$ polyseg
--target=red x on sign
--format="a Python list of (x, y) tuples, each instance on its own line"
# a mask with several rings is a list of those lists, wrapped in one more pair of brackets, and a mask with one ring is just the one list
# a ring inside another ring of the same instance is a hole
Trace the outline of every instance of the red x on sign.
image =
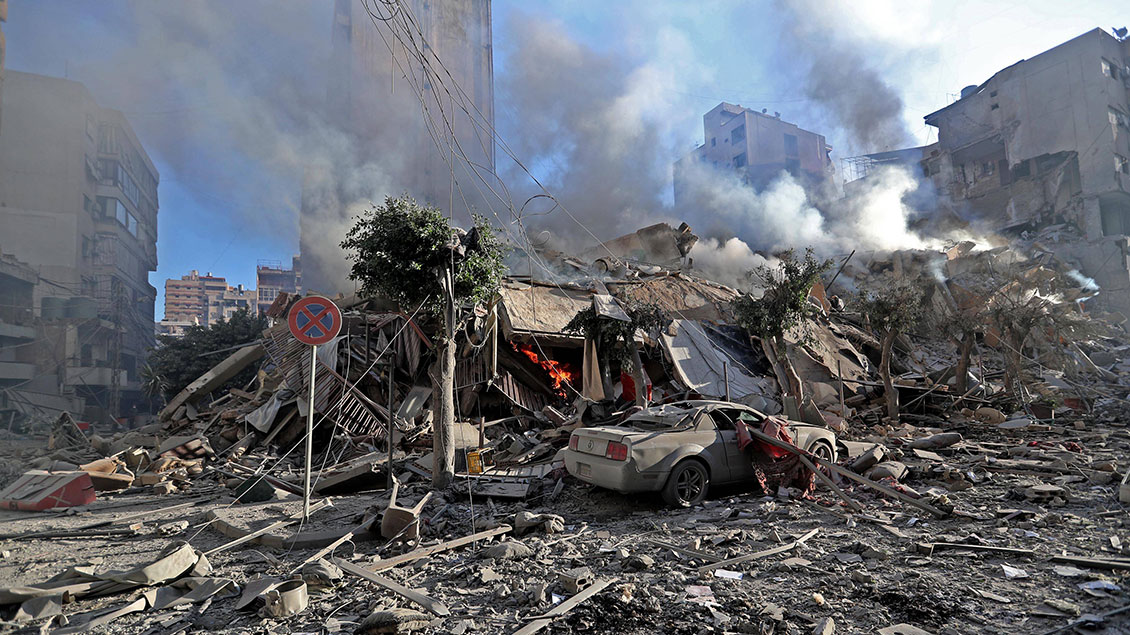
[(342, 318), (339, 308), (330, 300), (320, 296), (310, 296), (300, 300), (294, 304), (288, 314), (288, 323), (290, 331), (297, 340), (303, 343), (316, 346), (328, 343), (339, 334), (342, 324)]

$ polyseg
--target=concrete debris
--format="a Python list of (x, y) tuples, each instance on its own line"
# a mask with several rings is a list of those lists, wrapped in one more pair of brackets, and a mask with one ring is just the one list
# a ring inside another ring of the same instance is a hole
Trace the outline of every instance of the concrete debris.
[(414, 610), (401, 608), (377, 611), (367, 616), (354, 631), (355, 635), (376, 635), (406, 633), (417, 631), (426, 628), (431, 620), (426, 614)]
[(531, 549), (523, 543), (515, 541), (507, 541), (492, 546), (486, 549), (483, 553), (483, 557), (488, 559), (507, 560), (523, 559), (530, 557), (533, 553)]
[[(67, 414), (34, 434), (10, 433), (0, 445), (6, 534), (0, 535), (1, 617), (34, 627), (93, 626), (116, 620), (131, 631), (199, 630), (390, 633), (425, 632), (836, 632), (920, 633), (1036, 630), (1052, 614), (1064, 620), (1114, 610), (1122, 592), (1128, 545), (1120, 504), (1130, 501), (1130, 362), (1130, 342), (1080, 287), (1063, 282), (1070, 265), (1044, 253), (1024, 259), (1017, 247), (960, 244), (945, 250), (857, 254), (813, 289), (809, 336), (787, 335), (781, 346), (803, 393), (799, 398), (764, 346), (737, 325), (731, 305), (744, 292), (700, 278), (680, 263), (692, 233), (655, 226), (613, 242), (619, 257), (540, 254), (569, 275), (567, 284), (514, 273), (461, 332), (456, 359), (456, 474), (451, 487), (434, 491), (433, 319), (411, 318), (378, 299), (336, 298), (345, 318), (341, 339), (319, 349), (317, 361), (276, 322), (254, 345), (236, 349), (169, 403), (156, 423), (125, 431), (85, 431)], [(857, 313), (852, 290), (893, 279), (920, 284), (934, 320), (893, 342), (890, 363), (900, 411), (892, 416), (878, 369), (883, 344), (868, 317)], [(665, 327), (634, 333), (627, 355), (610, 355), (602, 342), (563, 329), (580, 311), (620, 324), (640, 302), (656, 304), (672, 318)], [(1021, 296), (1071, 329), (1036, 328), (1015, 348), (995, 304)], [(313, 411), (311, 515), (302, 515), (306, 418)], [(976, 316), (969, 340), (951, 333), (962, 311)], [(247, 367), (259, 372), (249, 385), (224, 389), (225, 381)], [(309, 403), (305, 381), (313, 361), (323, 378)], [(636, 247), (664, 256), (662, 264), (632, 262)], [(184, 608), (171, 614), (154, 610), (168, 600)], [(278, 318), (295, 299), (288, 296), (273, 309)], [(1101, 619), (1125, 627), (1119, 613)], [(962, 360), (961, 341), (975, 344)]]

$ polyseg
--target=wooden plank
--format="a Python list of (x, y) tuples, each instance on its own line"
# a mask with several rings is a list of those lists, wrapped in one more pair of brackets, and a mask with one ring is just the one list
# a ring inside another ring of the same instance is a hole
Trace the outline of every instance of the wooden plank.
[(481, 540), (513, 531), (510, 525), (500, 525), (499, 527), (420, 549), (386, 559), (379, 560), (368, 568), (369, 571), (378, 572), (442, 552), (457, 548)]
[(983, 545), (974, 545), (958, 543), (938, 542), (933, 543), (926, 543), (935, 551), (951, 549), (958, 550), (966, 550), (989, 553), (994, 553), (1022, 557), (1031, 557), (1035, 556), (1035, 551), (1027, 549), (1012, 548)]
[[(234, 540), (206, 552), (204, 555), (209, 556), (229, 549), (252, 540), (257, 537), (270, 532), (274, 530), (301, 520), (303, 516), (303, 512), (301, 510), (285, 519), (244, 535)], [(328, 498), (310, 506), (309, 512), (312, 514), (317, 511), (332, 506), (332, 500)], [(209, 520), (215, 520), (219, 518), (213, 512), (209, 512)]]
[(1130, 570), (1130, 561), (1076, 557), (1070, 556), (1052, 556), (1051, 562), (1058, 562), (1096, 569), (1119, 570)]
[(548, 626), (558, 617), (563, 615), (613, 583), (615, 579), (602, 579), (596, 581), (590, 586), (562, 602), (546, 613), (533, 619), (530, 623), (515, 632), (511, 635), (530, 635), (539, 631)]
[(790, 543), (769, 549), (717, 562), (707, 565), (698, 568), (699, 573), (706, 573), (715, 569), (749, 561), (762, 559), (774, 555), (790, 551), (801, 545), (818, 533), (819, 529), (813, 529), (796, 540)]
[(853, 500), (826, 475), (815, 466), (808, 459), (802, 455), (797, 455), (801, 462), (811, 471), (849, 507), (857, 512), (862, 512), (863, 508), (860, 504)]
[(698, 559), (710, 562), (720, 562), (724, 559), (715, 555), (703, 552), (682, 548), (672, 544), (657, 540), (649, 539), (648, 542), (661, 547), (675, 552), (690, 558)]
[(903, 493), (873, 481), (814, 455), (804, 452), (794, 445), (769, 436), (756, 429), (750, 428), (749, 433), (754, 437), (762, 441), (800, 456), (805, 457), (826, 468), (840, 475), (877, 490), (891, 497), (924, 510), (938, 517), (947, 517), (949, 514)]
[(343, 570), (396, 593), (420, 605), (436, 616), (444, 617), (451, 614), (450, 609), (442, 603), (422, 593), (414, 591), (391, 580), (342, 559), (335, 558), (333, 561)]

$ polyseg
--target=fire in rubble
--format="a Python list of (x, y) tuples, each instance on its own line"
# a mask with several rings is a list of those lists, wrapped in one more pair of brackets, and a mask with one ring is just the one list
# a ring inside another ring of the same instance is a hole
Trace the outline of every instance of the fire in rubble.
[(555, 392), (562, 397), (567, 396), (562, 384), (567, 383), (571, 385), (576, 382), (579, 375), (574, 366), (568, 363), (547, 359), (542, 359), (530, 344), (510, 342), (515, 351), (524, 355), (547, 372), (553, 381), (552, 386)]

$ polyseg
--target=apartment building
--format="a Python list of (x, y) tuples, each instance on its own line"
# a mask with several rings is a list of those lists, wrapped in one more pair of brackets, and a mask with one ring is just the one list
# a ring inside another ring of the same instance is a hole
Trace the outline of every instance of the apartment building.
[(148, 348), (154, 343), (154, 304), (156, 291), (147, 278), (157, 267), (158, 172), (125, 117), (120, 112), (99, 106), (85, 86), (75, 81), (9, 70), (5, 72), (2, 101), (4, 127), (0, 128), (0, 229), (5, 251), (28, 265), (38, 274), (29, 307), (41, 320), (50, 351), (41, 346), (35, 379), (24, 387), (45, 394), (76, 395), (86, 400), (86, 418), (106, 421), (145, 405), (138, 372)]
[(696, 164), (717, 169), (738, 171), (743, 179), (757, 189), (763, 189), (784, 171), (807, 183), (821, 182), (832, 177), (833, 166), (830, 156), (832, 149), (823, 135), (808, 131), (781, 119), (779, 113), (769, 114), (764, 110), (759, 112), (738, 105), (722, 102), (703, 116), (704, 143), (674, 164), (674, 193), (677, 204), (687, 192), (686, 181), (688, 170)]

